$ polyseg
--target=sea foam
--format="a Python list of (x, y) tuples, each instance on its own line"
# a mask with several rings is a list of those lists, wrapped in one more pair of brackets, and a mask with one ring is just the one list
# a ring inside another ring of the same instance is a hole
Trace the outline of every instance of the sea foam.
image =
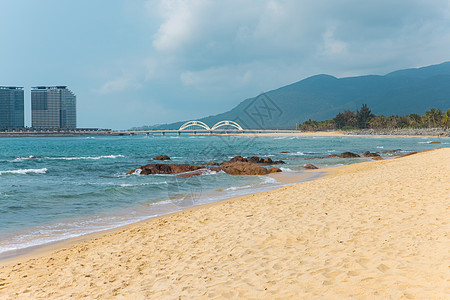
[(32, 173), (41, 174), (45, 174), (48, 170), (47, 168), (43, 168), (41, 169), (24, 169), (12, 170), (0, 171), (0, 175), (9, 174), (18, 174), (22, 175)]

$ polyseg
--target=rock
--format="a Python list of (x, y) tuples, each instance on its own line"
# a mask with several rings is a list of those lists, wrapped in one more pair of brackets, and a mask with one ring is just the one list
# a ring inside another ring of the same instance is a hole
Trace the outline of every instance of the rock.
[(431, 141), (433, 142), (428, 143), (431, 144), (439, 144), (442, 142)]
[(273, 160), (270, 158), (265, 158), (263, 161), (263, 163), (268, 164), (273, 164)]
[(253, 157), (246, 159), (249, 161), (247, 162), (256, 163), (263, 163), (263, 159), (260, 158), (256, 156), (253, 156)]
[(269, 174), (272, 173), (282, 172), (282, 170), (278, 168), (274, 168), (276, 167), (268, 169), (268, 172)]
[(241, 156), (236, 156), (234, 157), (228, 161), (221, 163), (223, 164), (229, 162), (247, 162), (249, 161), (245, 158)]
[(341, 153), (339, 156), (339, 157), (344, 158), (356, 158), (360, 157), (359, 155), (354, 153), (348, 152), (343, 152), (345, 153)]
[(245, 158), (241, 156), (238, 156), (234, 157), (228, 161), (222, 162), (221, 165), (226, 164), (224, 163), (242, 162), (246, 162), (258, 164), (265, 164), (269, 165), (280, 164), (285, 164), (285, 162), (281, 160), (279, 161), (274, 161), (270, 158), (262, 158), (255, 156), (249, 158)]
[(320, 169), (314, 165), (310, 164), (307, 164), (303, 167), (306, 169)]
[(220, 163), (214, 162), (207, 162), (205, 163), (201, 163), (201, 165), (205, 166), (220, 165)]
[(211, 170), (216, 171), (223, 171), (226, 173), (233, 175), (264, 175), (268, 174), (268, 170), (265, 168), (254, 163), (244, 162), (240, 161), (237, 161), (233, 162), (228, 162), (222, 163), (220, 167), (215, 167), (211, 168)]
[(283, 154), (290, 153), (289, 151), (281, 151), (283, 152), (279, 152)]
[(162, 161), (166, 160), (170, 160), (170, 157), (166, 155), (159, 155), (155, 157), (154, 156), (153, 160), (162, 160)]
[(383, 157), (379, 156), (376, 156), (371, 158), (374, 160), (383, 160)]
[(329, 155), (322, 157), (317, 156), (313, 157), (304, 158), (305, 160), (314, 159), (318, 159), (333, 158), (340, 158), (340, 156), (335, 154), (330, 154), (332, 155)]
[(42, 159), (45, 157), (39, 156), (30, 156), (29, 159)]
[(203, 171), (206, 169), (200, 169), (195, 171), (190, 172), (180, 173), (181, 174), (176, 174), (177, 177), (188, 178), (201, 175), (205, 173)]
[(395, 153), (401, 151), (401, 149), (397, 149), (393, 150), (386, 150), (382, 152), (383, 154), (390, 153)]
[(363, 153), (362, 156), (365, 157), (376, 157), (380, 156), (380, 155), (376, 153), (372, 153), (369, 151), (367, 151)]
[(142, 175), (159, 174), (174, 174), (195, 171), (200, 169), (204, 169), (204, 167), (193, 166), (185, 164), (177, 165), (179, 164), (150, 164), (148, 165), (142, 166), (136, 169), (132, 170), (127, 173), (127, 175), (133, 174), (139, 169), (141, 170), (140, 174)]

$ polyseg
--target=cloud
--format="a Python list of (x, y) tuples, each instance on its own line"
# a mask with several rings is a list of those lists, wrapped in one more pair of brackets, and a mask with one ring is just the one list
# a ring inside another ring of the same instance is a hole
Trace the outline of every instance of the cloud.
[[(118, 64), (109, 68), (113, 71), (103, 74), (98, 93), (111, 95), (131, 89), (140, 90), (141, 104), (135, 103), (136, 116), (144, 112), (139, 107), (145, 107), (146, 96), (151, 96), (153, 107), (158, 104), (169, 113), (164, 118), (164, 122), (193, 118), (201, 109), (204, 114), (217, 113), (224, 107), (231, 107), (247, 97), (294, 82), (319, 73), (327, 73), (338, 77), (368, 74), (384, 74), (400, 68), (416, 67), (450, 60), (450, 3), (445, 0), (399, 0), (395, 1), (325, 0), (315, 2), (304, 0), (232, 0), (224, 1), (202, 0), (148, 0), (141, 9), (146, 12), (139, 37), (148, 41), (145, 48), (140, 49), (131, 44)], [(167, 120), (171, 115), (175, 119)]]
[(125, 75), (125, 76), (120, 77), (109, 81), (105, 83), (98, 89), (97, 90), (98, 93), (103, 94), (107, 94), (120, 92), (124, 91), (128, 89), (138, 89), (142, 87), (143, 86), (139, 83), (133, 78)]
[(202, 14), (202, 11), (207, 1), (197, 0), (193, 0), (189, 1), (185, 0), (165, 0), (159, 2), (158, 10), (164, 21), (160, 26), (153, 42), (153, 46), (160, 51), (173, 51), (178, 49), (188, 43), (193, 41), (194, 33), (197, 28), (197, 21), (196, 17)]

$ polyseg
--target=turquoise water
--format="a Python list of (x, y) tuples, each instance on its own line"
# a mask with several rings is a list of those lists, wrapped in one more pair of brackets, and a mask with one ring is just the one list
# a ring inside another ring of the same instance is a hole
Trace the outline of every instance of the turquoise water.
[[(302, 172), (304, 163), (312, 163), (320, 167), (327, 167), (364, 161), (369, 159), (343, 159), (303, 160), (309, 156), (322, 156), (349, 151), (361, 154), (365, 151), (373, 152), (401, 148), (403, 153), (440, 147), (449, 147), (450, 138), (390, 138), (344, 137), (281, 137), (205, 136), (143, 136), (90, 138), (82, 137), (60, 138), (0, 138), (0, 259), (13, 251), (57, 241), (119, 226), (186, 208), (195, 205), (262, 190), (267, 190), (282, 185), (268, 176), (235, 176), (214, 172), (186, 179), (168, 175), (125, 175), (129, 170), (152, 162), (152, 157), (161, 154), (170, 155), (172, 163), (198, 164), (211, 161), (221, 162), (237, 155), (270, 157), (274, 160), (284, 159), (288, 164), (281, 166), (285, 172)], [(439, 140), (442, 144), (429, 144)]]

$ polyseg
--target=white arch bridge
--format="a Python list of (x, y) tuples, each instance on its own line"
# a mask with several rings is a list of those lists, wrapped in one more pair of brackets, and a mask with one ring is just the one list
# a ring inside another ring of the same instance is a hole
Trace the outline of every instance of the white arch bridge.
[(200, 127), (208, 131), (214, 131), (226, 126), (231, 127), (235, 130), (243, 131), (244, 130), (237, 122), (226, 120), (217, 123), (211, 127), (210, 127), (206, 124), (204, 122), (198, 121), (190, 121), (183, 124), (178, 130), (181, 131), (188, 130), (192, 130), (193, 127)]
[(190, 121), (185, 123), (178, 129), (163, 129), (141, 130), (134, 130), (115, 132), (112, 134), (117, 135), (134, 135), (141, 134), (152, 135), (159, 134), (163, 135), (170, 134), (175, 134), (180, 135), (185, 133), (188, 134), (201, 134), (205, 135), (210, 134), (245, 134), (272, 133), (276, 133), (280, 132), (287, 133), (299, 132), (295, 130), (262, 129), (243, 129), (240, 124), (234, 121), (224, 120), (219, 122), (210, 127), (205, 123), (201, 121)]

